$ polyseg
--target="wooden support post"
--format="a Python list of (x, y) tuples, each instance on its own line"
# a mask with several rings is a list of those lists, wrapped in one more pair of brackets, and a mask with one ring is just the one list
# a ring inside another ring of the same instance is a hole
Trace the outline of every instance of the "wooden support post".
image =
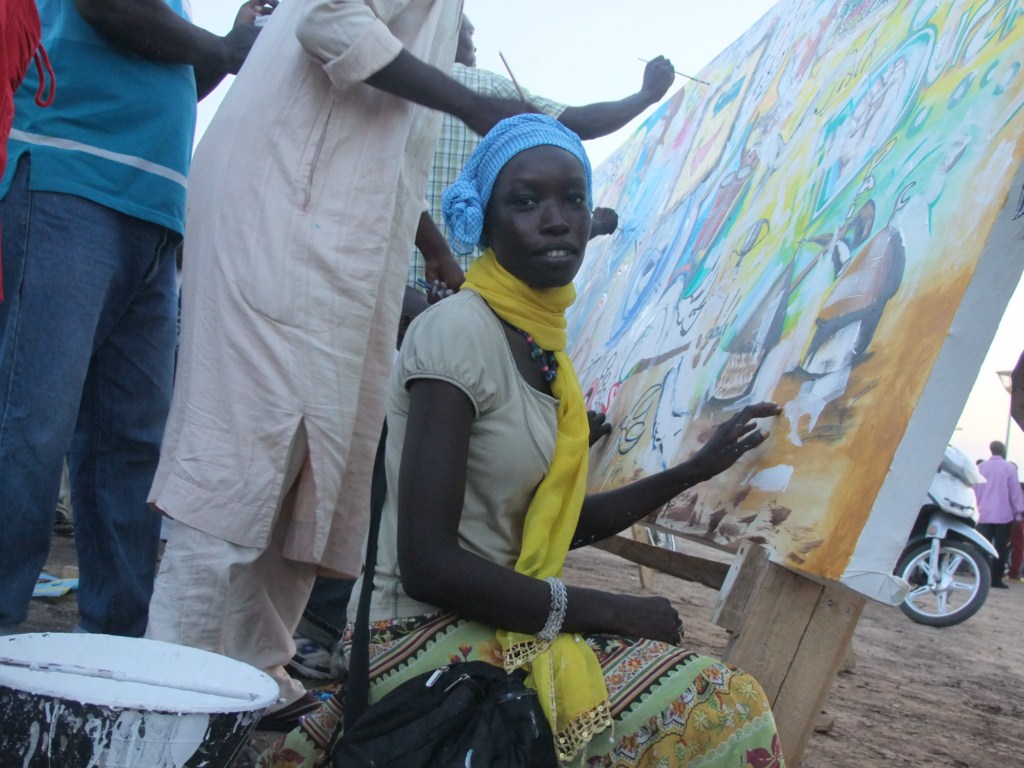
[[(655, 572), (648, 566), (641, 564), (638, 567), (641, 586), (646, 589), (653, 589), (655, 585)], [(632, 539), (637, 542), (646, 542), (647, 538), (647, 532), (643, 525), (635, 524), (631, 528)]]
[(732, 634), (722, 657), (754, 675), (762, 685), (773, 708), (787, 765), (793, 768), (799, 764), (823, 704), (841, 664), (866, 601), (863, 596), (837, 585), (826, 586), (771, 562), (767, 547), (746, 542), (741, 546), (727, 576), (712, 619)]

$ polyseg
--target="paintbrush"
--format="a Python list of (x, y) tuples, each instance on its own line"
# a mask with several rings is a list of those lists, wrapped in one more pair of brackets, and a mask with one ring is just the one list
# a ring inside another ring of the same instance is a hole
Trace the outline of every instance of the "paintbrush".
[[(704, 85), (711, 86), (709, 82), (690, 76), (680, 72), (673, 69), (674, 74)], [(645, 63), (649, 63), (649, 60), (637, 57), (639, 61)]]
[(513, 83), (522, 101), (525, 103), (527, 100), (519, 84), (502, 52), (498, 51), (499, 55)]
[(257, 698), (252, 691), (238, 690), (201, 682), (180, 683), (167, 680), (161, 677), (142, 674), (129, 674), (122, 671), (57, 662), (30, 661), (5, 657), (0, 657), (0, 666), (28, 669), (37, 672), (46, 673), (50, 672), (76, 676), (80, 676), (153, 686), (251, 702)]

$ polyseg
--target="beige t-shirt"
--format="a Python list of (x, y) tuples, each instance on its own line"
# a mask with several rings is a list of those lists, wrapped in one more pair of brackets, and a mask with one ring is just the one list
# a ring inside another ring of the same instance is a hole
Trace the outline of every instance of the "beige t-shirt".
[[(479, 295), (465, 290), (428, 309), (410, 327), (390, 380), (387, 405), (388, 437), (386, 450), (387, 494), (382, 516), (371, 618), (375, 621), (433, 613), (438, 608), (412, 600), (402, 591), (397, 560), (397, 486), (409, 404), (408, 384), (416, 378), (440, 379), (461, 389), (472, 402), (475, 414), (470, 436), (466, 490), (459, 530), (460, 545), (466, 550), (512, 569), (520, 554), (523, 519), (534, 491), (548, 469), (554, 449), (557, 428), (556, 399), (529, 386), (518, 373), (502, 324)], [(354, 617), (356, 600), (350, 603), (350, 618)], [(359, 583), (353, 593), (359, 595)]]

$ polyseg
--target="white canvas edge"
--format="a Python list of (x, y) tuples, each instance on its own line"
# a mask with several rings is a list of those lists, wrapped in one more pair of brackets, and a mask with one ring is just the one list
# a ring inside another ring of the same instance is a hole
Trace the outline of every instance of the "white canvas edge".
[[(908, 586), (892, 573), (949, 440), (986, 356), (999, 323), (1024, 270), (1024, 216), (1014, 220), (1018, 195), (1024, 185), (1024, 164), (1018, 168), (1009, 187), (1007, 198), (990, 232), (976, 267), (899, 445), (850, 560), (838, 582), (882, 604), (899, 605)], [(1019, 341), (1024, 348), (1024, 328)]]

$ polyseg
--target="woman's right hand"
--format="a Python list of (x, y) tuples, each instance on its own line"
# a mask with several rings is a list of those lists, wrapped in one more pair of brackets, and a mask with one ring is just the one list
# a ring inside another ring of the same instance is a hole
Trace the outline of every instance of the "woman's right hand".
[(683, 622), (677, 611), (668, 599), (660, 596), (642, 597), (615, 594), (608, 596), (613, 598), (611, 607), (614, 613), (613, 627), (597, 629), (615, 634), (630, 637), (640, 637), (672, 644), (679, 644), (683, 636)]

